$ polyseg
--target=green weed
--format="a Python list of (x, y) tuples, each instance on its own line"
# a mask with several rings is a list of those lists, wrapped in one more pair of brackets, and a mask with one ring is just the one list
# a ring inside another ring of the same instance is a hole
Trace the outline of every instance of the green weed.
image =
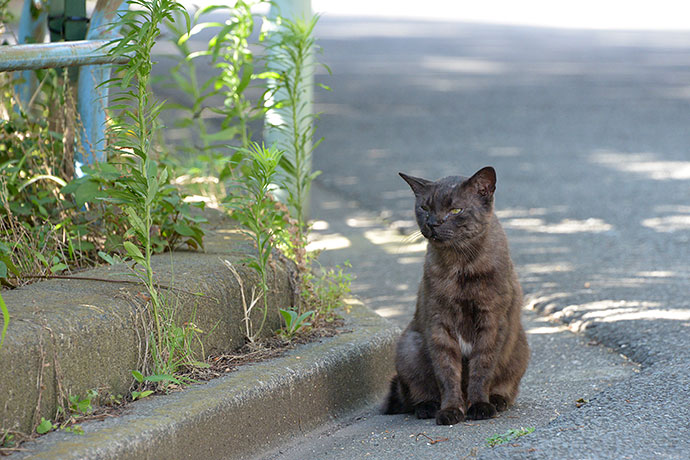
[[(267, 282), (269, 261), (275, 244), (275, 237), (284, 224), (284, 216), (280, 209), (270, 195), (270, 192), (277, 168), (283, 153), (274, 147), (268, 148), (253, 142), (247, 149), (240, 149), (244, 156), (242, 162), (238, 166), (242, 173), (237, 179), (234, 189), (236, 193), (227, 197), (225, 203), (232, 212), (232, 216), (244, 227), (254, 243), (257, 252), (246, 260), (248, 266), (256, 271), (260, 278), (259, 286), (261, 293), (259, 297), (254, 297), (251, 302), (251, 306), (245, 309), (245, 322), (248, 339), (252, 342), (258, 337), (262, 330), (266, 320), (268, 312), (267, 296), (269, 288)], [(262, 321), (256, 330), (250, 326), (251, 322), (249, 314), (260, 297), (262, 304)]]
[(95, 401), (98, 396), (98, 391), (94, 389), (88, 391), (86, 396), (83, 398), (77, 395), (70, 395), (68, 399), (69, 402), (68, 409), (71, 414), (75, 416), (84, 416), (90, 414), (94, 410), (92, 405)]
[(530, 428), (510, 429), (506, 433), (494, 435), (486, 439), (487, 446), (493, 447), (516, 439), (522, 436), (532, 433), (536, 429), (533, 427), (528, 427)]
[[(151, 309), (153, 328), (149, 336), (153, 375), (172, 377), (154, 381), (164, 387), (171, 382), (180, 382), (174, 376), (182, 366), (196, 363), (192, 356), (191, 340), (202, 331), (191, 322), (179, 327), (175, 317), (176, 308), (157, 287), (151, 261), (156, 245), (152, 230), (155, 224), (154, 216), (158, 206), (163, 206), (164, 214), (169, 215), (170, 210), (165, 210), (166, 203), (177, 207), (180, 198), (169, 184), (169, 171), (154, 159), (154, 126), (164, 104), (154, 97), (150, 90), (151, 68), (151, 50), (159, 34), (159, 27), (164, 20), (172, 20), (174, 13), (183, 15), (189, 25), (189, 19), (182, 5), (172, 0), (129, 0), (132, 7), (120, 17), (123, 33), (122, 37), (113, 41), (112, 55), (126, 55), (131, 58), (108, 83), (119, 91), (110, 109), (120, 114), (108, 128), (113, 139), (112, 148), (122, 157), (125, 174), (117, 170), (104, 172), (114, 182), (102, 200), (122, 206), (129, 225), (122, 245), (127, 256), (133, 260), (138, 268), (134, 273), (146, 287)], [(174, 231), (200, 244), (201, 230), (194, 226), (198, 222), (188, 215), (173, 224)]]
[(0, 282), (10, 287), (26, 282), (26, 277), (48, 275), (61, 272), (69, 267), (78, 268), (92, 264), (98, 237), (89, 236), (89, 233), (99, 234), (87, 214), (74, 206), (61, 190), (74, 174), (73, 161), (78, 122), (71, 90), (64, 75), (60, 76), (55, 70), (38, 71), (40, 86), (28, 105), (21, 106), (14, 92), (13, 81), (8, 74), (0, 74), (0, 190), (0, 238), (3, 242), (0, 252)]
[(13, 432), (9, 430), (5, 430), (0, 433), (0, 454), (2, 451), (2, 449), (9, 449), (7, 450), (15, 449), (18, 445), (20, 441), (17, 437), (22, 437), (20, 433)]
[(36, 432), (39, 434), (45, 434), (54, 429), (56, 429), (60, 426), (57, 424), (53, 424), (51, 420), (46, 419), (42, 417), (41, 421), (37, 427), (36, 428)]
[(315, 48), (313, 30), (318, 20), (318, 16), (314, 16), (309, 20), (291, 20), (280, 18), (276, 19), (277, 29), (266, 34), (266, 50), (269, 55), (268, 66), (274, 77), (274, 89), (266, 102), (269, 111), (266, 122), (270, 128), (282, 133), (276, 146), (286, 152), (280, 163), (280, 185), (287, 190), (287, 201), (297, 222), (297, 237), (306, 246), (308, 198), (312, 181), (320, 172), (311, 170), (311, 155), (322, 139), (312, 142), (315, 127), (313, 122), (319, 116), (310, 111), (311, 91), (311, 83), (315, 67), (313, 55)]
[(310, 311), (300, 314), (292, 309), (285, 310), (283, 309), (278, 309), (285, 322), (285, 327), (277, 332), (277, 333), (288, 340), (292, 339), (300, 330), (311, 325), (312, 324), (306, 321), (316, 313), (314, 311)]
[(63, 431), (81, 435), (84, 434), (82, 427), (75, 423), (79, 420), (90, 415), (94, 412), (94, 405), (98, 396), (98, 390), (93, 389), (88, 391), (84, 398), (77, 395), (70, 395), (67, 399), (67, 405), (63, 407), (58, 407), (55, 418), (55, 422), (44, 417), (41, 418), (41, 422), (36, 426), (35, 430), (37, 434), (45, 434), (53, 430), (59, 429)]
[[(173, 22), (167, 22), (168, 27), (173, 33), (174, 43), (183, 59), (172, 71), (171, 75), (178, 87), (191, 97), (193, 103), (191, 107), (175, 105), (174, 107), (188, 112), (188, 116), (181, 121), (180, 126), (194, 126), (200, 129), (200, 138), (205, 148), (213, 147), (217, 149), (237, 138), (241, 147), (248, 147), (252, 137), (248, 122), (259, 119), (263, 114), (264, 109), (260, 103), (251, 103), (245, 94), (252, 81), (264, 79), (267, 75), (254, 73), (255, 59), (249, 45), (249, 39), (253, 31), (255, 18), (251, 11), (252, 7), (260, 2), (237, 0), (232, 7), (225, 5), (211, 5), (197, 11), (193, 17), (191, 29), (184, 31)], [(189, 40), (198, 33), (210, 29), (216, 33), (208, 42), (206, 50), (192, 51), (189, 46)], [(200, 115), (205, 109), (223, 116), (220, 130), (214, 133), (209, 133)], [(210, 64), (216, 69), (207, 80), (199, 82), (195, 62), (200, 58), (210, 59)], [(224, 22), (202, 22), (202, 18), (209, 13), (226, 13), (228, 19)], [(221, 107), (209, 106), (208, 99), (219, 94), (225, 99)]]
[(83, 435), (84, 431), (80, 425), (64, 423), (63, 424), (55, 423), (48, 419), (42, 417), (41, 422), (36, 428), (36, 433), (41, 435), (57, 429), (67, 432), (79, 435)]
[[(190, 102), (186, 104), (168, 103), (164, 108), (177, 110), (175, 124), (178, 128), (188, 130), (187, 141), (175, 148), (181, 155), (177, 155), (178, 168), (182, 173), (176, 180), (192, 193), (204, 196), (212, 203), (220, 202), (227, 192), (226, 182), (233, 174), (233, 168), (239, 159), (238, 155), (227, 155), (227, 146), (231, 145), (248, 148), (252, 138), (251, 123), (259, 121), (265, 112), (262, 97), (252, 101), (246, 94), (267, 78), (271, 73), (255, 73), (256, 59), (249, 43), (256, 17), (251, 12), (253, 6), (261, 2), (238, 0), (232, 5), (211, 5), (197, 11), (192, 18), (191, 29), (186, 30), (178, 24), (182, 22), (178, 17), (165, 23), (172, 35), (172, 41), (178, 52), (174, 58), (177, 63), (170, 71), (169, 78), (177, 90), (185, 94)], [(193, 49), (189, 43), (198, 33), (210, 31), (214, 34), (203, 49)], [(228, 17), (224, 22), (210, 22), (205, 20), (211, 13)], [(196, 66), (201, 60), (205, 66), (204, 74), (209, 76), (202, 80)], [(214, 119), (222, 118), (218, 128), (208, 123), (210, 113)], [(221, 98), (223, 102), (219, 104), (214, 102)]]
[(334, 268), (329, 268), (325, 270), (321, 269), (320, 274), (311, 272), (305, 273), (302, 291), (302, 297), (307, 304), (313, 306), (320, 312), (324, 314), (328, 314), (334, 309), (343, 305), (343, 299), (350, 293), (351, 289), (352, 275), (345, 270), (352, 267), (348, 260), (341, 265), (338, 265)]

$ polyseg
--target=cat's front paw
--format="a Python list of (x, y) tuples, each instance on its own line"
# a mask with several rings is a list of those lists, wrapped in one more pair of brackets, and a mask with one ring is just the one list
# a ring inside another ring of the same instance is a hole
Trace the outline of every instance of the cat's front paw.
[(465, 417), (464, 413), (458, 408), (446, 408), (448, 409), (443, 409), (437, 412), (436, 417), (436, 423), (439, 425), (453, 425), (458, 423), (464, 421)]
[(426, 419), (433, 418), (436, 416), (439, 406), (438, 402), (425, 402), (414, 406), (414, 410), (416, 417), (420, 419)]
[(507, 402), (506, 398), (501, 395), (497, 394), (492, 394), (489, 399), (490, 403), (494, 405), (495, 406), (497, 411), (500, 412), (506, 410), (508, 406), (508, 402)]
[(471, 420), (481, 420), (490, 418), (495, 416), (497, 413), (495, 406), (493, 404), (486, 402), (479, 402), (471, 405), (467, 413), (467, 418)]

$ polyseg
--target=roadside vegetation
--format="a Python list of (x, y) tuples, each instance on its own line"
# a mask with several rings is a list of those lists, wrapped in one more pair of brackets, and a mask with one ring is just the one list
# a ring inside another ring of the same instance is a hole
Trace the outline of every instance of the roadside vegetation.
[(518, 429), (510, 429), (506, 432), (502, 434), (498, 434), (490, 436), (486, 440), (486, 444), (490, 447), (494, 447), (503, 444), (511, 442), (521, 437), (529, 434), (534, 432), (535, 428), (533, 427), (524, 428), (522, 427)]
[[(230, 262), (225, 262), (243, 290), (244, 313), (243, 328), (249, 348), (259, 349), (268, 314), (281, 315), (285, 327), (275, 333), (282, 341), (297, 339), (315, 326), (334, 323), (335, 309), (349, 291), (350, 277), (342, 266), (328, 271), (312, 269), (315, 255), (306, 253), (309, 229), (306, 211), (310, 186), (317, 173), (311, 171), (311, 154), (320, 141), (312, 142), (314, 114), (302, 112), (306, 96), (304, 84), (316, 67), (312, 57), (316, 48), (312, 33), (318, 17), (308, 21), (277, 18), (275, 29), (256, 34), (253, 27), (263, 19), (251, 12), (255, 3), (238, 0), (233, 6), (217, 5), (190, 14), (175, 0), (129, 0), (130, 10), (120, 17), (122, 37), (114, 41), (113, 54), (129, 56), (129, 62), (115, 69), (108, 84), (112, 93), (107, 130), (107, 161), (83, 168), (85, 175), (75, 178), (74, 157), (80, 146), (80, 122), (76, 113), (73, 86), (66, 71), (55, 69), (37, 71), (38, 88), (28, 101), (21, 101), (15, 90), (18, 74), (0, 73), (0, 281), (7, 290), (39, 279), (65, 276), (98, 264), (126, 264), (134, 282), (143, 286), (141, 316), (146, 332), (146, 354), (139, 369), (133, 369), (131, 393), (125, 396), (94, 390), (80, 396), (60, 387), (59, 407), (54, 417), (34, 421), (34, 432), (41, 434), (58, 428), (79, 434), (78, 421), (100, 416), (98, 405), (114, 407), (195, 381), (200, 369), (211, 367), (203, 353), (203, 332), (194, 324), (194, 317), (180, 318), (175, 300), (157, 284), (151, 263), (152, 255), (182, 247), (203, 251), (205, 202), (217, 205), (238, 223), (254, 244), (255, 251), (243, 262), (258, 274), (258, 284), (249, 286)], [(152, 90), (152, 48), (162, 40), (173, 40), (178, 62), (164, 83), (184, 94), (187, 105), (160, 100)], [(300, 294), (293, 308), (268, 303), (270, 265), (278, 253), (295, 263)], [(269, 110), (282, 113), (281, 122), (271, 127), (283, 133), (284, 142), (265, 146), (254, 131)], [(188, 133), (183, 143), (166, 142), (161, 130), (161, 113), (167, 109), (182, 113), (176, 128)], [(0, 349), (12, 324), (9, 311), (0, 295)], [(11, 449), (23, 438), (20, 433), (0, 432), (0, 448)], [(201, 33), (211, 34), (204, 49), (193, 49), (189, 43)], [(0, 0), (0, 16), (8, 18), (7, 3)], [(221, 124), (209, 124), (208, 112), (221, 118)], [(198, 65), (206, 66), (203, 82)], [(285, 202), (276, 199), (281, 191)]]

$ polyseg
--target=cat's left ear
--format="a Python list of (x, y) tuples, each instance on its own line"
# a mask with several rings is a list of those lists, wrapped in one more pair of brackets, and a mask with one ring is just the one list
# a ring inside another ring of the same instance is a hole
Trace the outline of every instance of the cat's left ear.
[(493, 167), (487, 166), (480, 170), (471, 177), (469, 181), (474, 185), (477, 192), (482, 196), (490, 196), (495, 192), (496, 186), (496, 173)]

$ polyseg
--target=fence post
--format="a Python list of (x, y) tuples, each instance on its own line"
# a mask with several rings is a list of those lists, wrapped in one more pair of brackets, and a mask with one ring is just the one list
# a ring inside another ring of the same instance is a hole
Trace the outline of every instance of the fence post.
[[(43, 43), (46, 33), (46, 26), (48, 13), (46, 5), (43, 4), (41, 0), (25, 0), (23, 6), (19, 23), (18, 40), (18, 44)], [(33, 94), (37, 88), (37, 84), (34, 71), (28, 70), (20, 71), (22, 82), (16, 85), (17, 94), (19, 98), (22, 108), (26, 108)]]
[[(82, 165), (106, 161), (105, 138), (106, 108), (108, 104), (109, 89), (107, 85), (100, 85), (111, 77), (111, 65), (88, 65), (81, 67), (78, 85), (77, 108), (80, 118), (82, 127), (81, 138), (81, 148), (75, 152), (75, 175), (80, 178), (83, 174)], [(120, 11), (124, 11), (128, 8), (128, 4), (122, 0), (99, 0), (92, 16), (86, 38), (88, 40), (107, 40), (115, 38), (120, 30), (110, 27)]]

